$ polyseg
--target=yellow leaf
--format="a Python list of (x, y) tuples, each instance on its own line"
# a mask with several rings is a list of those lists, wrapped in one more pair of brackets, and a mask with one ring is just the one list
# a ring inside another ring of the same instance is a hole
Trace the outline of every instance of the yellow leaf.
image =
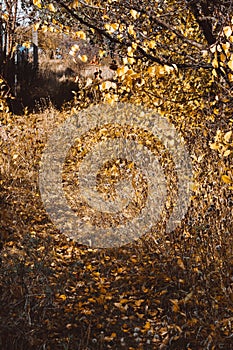
[(41, 28), (43, 33), (46, 33), (48, 29), (49, 28), (45, 25), (44, 24)]
[(96, 300), (93, 298), (88, 298), (88, 302), (92, 303), (96, 303)]
[(216, 45), (214, 45), (210, 47), (210, 51), (213, 53), (216, 52), (216, 47), (217, 49)]
[(212, 65), (214, 68), (218, 68), (218, 61), (215, 57), (212, 61)]
[(140, 300), (135, 300), (135, 305), (139, 307), (141, 306), (141, 305), (144, 301), (144, 299), (138, 299)]
[(233, 82), (233, 74), (229, 73), (228, 76), (229, 81), (232, 82)]
[(126, 66), (122, 66), (124, 67), (119, 67), (117, 70), (117, 75), (120, 77), (124, 75), (125, 73), (126, 75), (126, 72), (130, 69)]
[(222, 179), (224, 183), (228, 184), (233, 183), (233, 182), (229, 176), (227, 175), (222, 175)]
[(210, 144), (210, 148), (214, 150), (218, 150), (219, 149), (219, 145), (215, 143), (211, 143), (213, 144)]
[(79, 2), (80, 1), (74, 0), (72, 4), (71, 3), (71, 7), (76, 9), (78, 7), (79, 3)]
[(133, 64), (135, 61), (135, 59), (131, 57), (128, 57), (128, 62), (129, 64)]
[(117, 23), (113, 23), (111, 24), (107, 23), (104, 25), (105, 29), (109, 32), (107, 33), (113, 33), (119, 28), (119, 24)]
[(153, 77), (154, 75), (155, 77), (156, 67), (154, 66), (150, 66), (152, 67), (149, 67), (147, 71), (149, 75)]
[(185, 267), (183, 262), (181, 258), (179, 257), (178, 256), (177, 262), (178, 266), (182, 269), (185, 270)]
[(88, 57), (85, 55), (81, 55), (83, 56), (79, 55), (78, 57), (81, 61), (85, 63), (86, 61), (87, 63)]
[(107, 52), (103, 50), (99, 50), (99, 55), (101, 59), (106, 53)]
[(128, 28), (128, 33), (133, 36), (134, 36), (135, 38), (136, 34), (134, 30), (134, 26), (132, 25), (131, 24)]
[(226, 58), (225, 54), (221, 53), (220, 56), (220, 58), (221, 62), (225, 62)]
[(79, 46), (76, 44), (74, 44), (71, 48), (72, 51), (75, 52), (79, 50)]
[(39, 0), (33, 0), (33, 4), (39, 8), (42, 8), (41, 1)]
[(165, 68), (162, 66), (160, 66), (156, 71), (156, 72), (159, 76), (163, 76), (165, 73)]
[(227, 26), (223, 28), (223, 31), (225, 35), (227, 38), (231, 36), (232, 32), (232, 28), (229, 26)]
[(129, 300), (125, 298), (121, 299), (120, 300), (120, 304), (125, 304), (129, 302)]
[(153, 49), (156, 45), (156, 41), (152, 40), (149, 42), (149, 48)]
[(48, 5), (48, 9), (52, 12), (56, 12), (56, 10), (53, 4), (51, 3)]
[(213, 76), (216, 77), (218, 76), (216, 70), (214, 68), (212, 71)]
[(179, 308), (178, 301), (179, 303), (178, 299), (170, 299), (171, 303), (173, 304), (172, 309), (174, 313), (175, 311), (175, 313), (179, 311)]
[(10, 16), (6, 13), (3, 13), (2, 15), (2, 19), (6, 21), (8, 21), (9, 17)]
[(33, 30), (36, 31), (39, 29), (40, 23), (41, 22), (38, 22), (33, 25)]
[(144, 330), (149, 330), (151, 327), (151, 323), (148, 321), (145, 323)]
[(28, 40), (27, 42), (25, 42), (21, 45), (26, 48), (30, 48), (31, 44)]
[(135, 19), (138, 17), (138, 12), (132, 9), (130, 11), (131, 16)]
[(229, 62), (228, 61), (228, 66), (233, 72), (233, 55), (231, 55), (231, 58)]
[(116, 89), (117, 87), (116, 83), (110, 81), (106, 81), (101, 84), (100, 83), (100, 88), (101, 92), (103, 90), (109, 90), (111, 88)]
[(227, 142), (229, 142), (231, 138), (232, 134), (232, 130), (228, 131), (224, 136), (224, 140)]
[(225, 151), (223, 155), (225, 157), (229, 156), (231, 153), (231, 149), (230, 151), (229, 149)]
[(179, 311), (179, 305), (178, 304), (174, 304), (172, 307), (173, 312), (175, 312), (175, 313)]
[(86, 36), (85, 32), (81, 31), (78, 31), (75, 33), (76, 37), (77, 37), (83, 40), (86, 40)]
[(224, 44), (223, 42), (222, 47), (225, 53), (228, 53), (230, 48), (230, 43), (228, 42), (225, 43)]
[(119, 28), (119, 24), (118, 23), (114, 23), (110, 25), (113, 30), (115, 31)]
[(59, 295), (59, 298), (65, 301), (66, 299), (66, 295), (62, 294), (63, 295)]

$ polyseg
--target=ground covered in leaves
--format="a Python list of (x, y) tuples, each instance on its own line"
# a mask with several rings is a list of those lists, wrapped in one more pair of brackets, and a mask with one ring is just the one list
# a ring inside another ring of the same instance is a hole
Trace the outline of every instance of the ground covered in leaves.
[(91, 349), (217, 349), (233, 350), (233, 270), (232, 247), (232, 192), (221, 183), (217, 155), (208, 151), (204, 143), (200, 152), (203, 156), (194, 163), (197, 184), (189, 210), (180, 228), (168, 236), (157, 231), (155, 235), (144, 236), (139, 240), (120, 248), (110, 249), (94, 249), (83, 246), (59, 233), (47, 216), (41, 201), (37, 177), (40, 158), (49, 130), (63, 118), (54, 111), (49, 111), (48, 115), (35, 115), (29, 118), (6, 116), (1, 142), (1, 215), (0, 320), (0, 346), (1, 350), (52, 349), (86, 350)]

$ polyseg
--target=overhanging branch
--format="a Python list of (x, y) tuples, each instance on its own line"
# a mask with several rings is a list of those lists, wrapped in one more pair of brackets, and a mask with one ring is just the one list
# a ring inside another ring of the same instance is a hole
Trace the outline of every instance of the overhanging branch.
[[(120, 40), (116, 37), (111, 35), (105, 30), (92, 23), (89, 22), (80, 16), (76, 13), (68, 6), (61, 0), (55, 0), (57, 4), (58, 4), (70, 15), (80, 23), (84, 25), (89, 28), (94, 29), (96, 32), (105, 37), (112, 42), (113, 42), (122, 46), (122, 47), (126, 47), (131, 46), (131, 42), (125, 40), (123, 41)], [(138, 45), (137, 50), (144, 57), (148, 59), (153, 62), (157, 63), (161, 65), (167, 65), (172, 67), (175, 66), (178, 68), (194, 68), (196, 69), (200, 68), (209, 69), (213, 67), (209, 64), (203, 63), (193, 64), (179, 63), (170, 61), (164, 58), (160, 58), (146, 52), (144, 48)], [(199, 48), (203, 48), (201, 44), (196, 43), (199, 45), (197, 46), (201, 45)]]

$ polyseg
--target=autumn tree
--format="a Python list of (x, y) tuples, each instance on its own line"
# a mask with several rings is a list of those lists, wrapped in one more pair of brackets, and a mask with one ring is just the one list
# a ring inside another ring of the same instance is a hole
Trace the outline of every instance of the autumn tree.
[[(105, 84), (100, 87), (105, 100), (116, 101), (129, 99), (139, 103), (143, 102), (148, 105), (159, 108), (159, 111), (179, 115), (184, 114), (190, 117), (201, 116), (200, 123), (207, 120), (225, 120), (225, 133), (232, 128), (231, 114), (232, 106), (233, 65), (233, 14), (232, 1), (183, 0), (177, 1), (170, 0), (160, 1), (92, 1), (67, 1), (57, 0), (50, 2), (38, 0), (34, 0), (35, 8), (40, 9), (40, 26), (75, 34), (80, 38), (96, 43), (101, 47), (100, 56), (110, 52), (117, 52), (121, 59), (121, 63), (117, 71), (117, 85)], [(229, 137), (229, 144), (225, 150), (232, 149), (231, 137)], [(216, 142), (212, 147), (219, 148)], [(89, 57), (82, 57), (87, 62)], [(229, 182), (233, 180), (227, 178)]]

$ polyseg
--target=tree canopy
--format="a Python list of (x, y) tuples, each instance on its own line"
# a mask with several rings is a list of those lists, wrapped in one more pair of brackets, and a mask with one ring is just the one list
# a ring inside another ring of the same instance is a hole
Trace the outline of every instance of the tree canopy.
[[(160, 112), (170, 116), (175, 123), (179, 120), (179, 129), (185, 128), (184, 117), (196, 127), (200, 120), (210, 121), (225, 120), (225, 129), (222, 133), (222, 137), (232, 129), (231, 112), (232, 108), (233, 62), (233, 9), (231, 1), (209, 1), (205, 0), (179, 1), (166, 0), (162, 1), (83, 1), (66, 1), (58, 0), (51, 2), (34, 0), (34, 5), (41, 11), (40, 20), (35, 26), (44, 30), (69, 32), (78, 38), (94, 43), (98, 43), (100, 59), (106, 52), (119, 58), (115, 84), (104, 82), (95, 88), (100, 89), (102, 98), (109, 102), (130, 100), (136, 103), (156, 107)], [(211, 147), (219, 150), (227, 157), (232, 156), (232, 143), (230, 134), (220, 142), (218, 133), (216, 141)], [(71, 50), (74, 56), (79, 54), (79, 48), (76, 44)], [(78, 55), (80, 59), (88, 63), (88, 55)], [(225, 181), (231, 183), (229, 176), (229, 169), (227, 166)], [(203, 136), (207, 136), (207, 131)]]

